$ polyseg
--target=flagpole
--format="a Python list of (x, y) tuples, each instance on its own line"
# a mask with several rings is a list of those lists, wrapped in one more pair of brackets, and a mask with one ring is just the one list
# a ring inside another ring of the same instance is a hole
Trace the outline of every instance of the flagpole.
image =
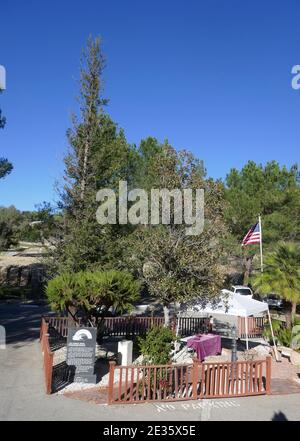
[(259, 214), (259, 221), (260, 237), (260, 249), (261, 265), (261, 272), (263, 272), (263, 256), (262, 239), (262, 228), (261, 217)]

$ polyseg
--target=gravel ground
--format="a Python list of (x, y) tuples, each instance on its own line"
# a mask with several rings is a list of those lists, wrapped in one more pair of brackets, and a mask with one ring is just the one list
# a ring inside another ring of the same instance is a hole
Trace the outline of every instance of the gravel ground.
[(281, 362), (276, 362), (276, 360), (272, 359), (272, 378), (289, 379), (293, 380), (294, 381), (299, 384), (300, 384), (300, 366), (292, 365), (288, 358), (284, 357), (281, 357)]
[[(113, 358), (117, 356), (117, 345), (118, 341), (117, 339), (114, 341), (108, 341), (101, 345), (96, 344), (96, 370), (101, 379), (96, 384), (92, 383), (72, 383), (67, 385), (56, 393), (61, 394), (70, 392), (81, 391), (89, 389), (98, 388), (106, 388), (108, 384), (109, 380), (109, 359)], [(67, 348), (68, 347), (64, 346), (54, 352), (54, 366), (58, 365), (61, 363), (66, 362)], [(116, 384), (119, 380), (120, 371), (116, 369), (114, 381)], [(133, 364), (141, 364), (143, 358), (140, 356), (133, 361)], [(125, 373), (124, 371), (122, 377), (125, 378)]]

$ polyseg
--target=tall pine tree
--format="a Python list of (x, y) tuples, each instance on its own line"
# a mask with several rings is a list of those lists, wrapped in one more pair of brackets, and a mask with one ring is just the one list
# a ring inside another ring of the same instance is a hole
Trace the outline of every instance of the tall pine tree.
[(81, 62), (80, 89), (80, 117), (73, 117), (73, 128), (68, 131), (69, 151), (65, 158), (65, 183), (61, 196), (61, 207), (64, 213), (64, 226), (62, 234), (63, 239), (55, 251), (56, 271), (75, 271), (93, 268), (114, 267), (120, 265), (117, 244), (118, 238), (122, 233), (117, 225), (110, 225), (104, 226), (97, 223), (96, 214), (97, 207), (96, 194), (99, 189), (106, 187), (117, 189), (119, 179), (129, 179), (132, 154), (131, 150), (126, 141), (124, 134), (104, 111), (107, 100), (103, 98), (103, 82), (102, 77), (104, 65), (104, 59), (99, 38), (94, 39), (90, 37), (86, 48), (83, 52)]

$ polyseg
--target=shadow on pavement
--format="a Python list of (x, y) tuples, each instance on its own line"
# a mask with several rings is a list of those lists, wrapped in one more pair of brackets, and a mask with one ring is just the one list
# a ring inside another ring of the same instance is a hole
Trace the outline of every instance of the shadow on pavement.
[(6, 336), (6, 344), (15, 344), (33, 341), (39, 337), (39, 333), (41, 316), (49, 313), (49, 309), (47, 306), (43, 306), (32, 304), (25, 304), (20, 303), (16, 304), (0, 304), (0, 325), (5, 326)]
[(280, 411), (278, 412), (279, 413), (275, 412), (273, 417), (272, 420), (273, 421), (288, 421), (288, 420), (284, 413)]

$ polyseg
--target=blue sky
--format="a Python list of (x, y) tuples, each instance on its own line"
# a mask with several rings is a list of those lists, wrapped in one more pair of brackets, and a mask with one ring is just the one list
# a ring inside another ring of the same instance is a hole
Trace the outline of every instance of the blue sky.
[(44, 200), (55, 201), (54, 182), (62, 179), (63, 169), (62, 160), (67, 147), (65, 132), (70, 125), (70, 113), (75, 109), (78, 86), (80, 52), (90, 34), (101, 36), (107, 61), (105, 73), (105, 94), (110, 100), (107, 110), (123, 129), (129, 142), (138, 143), (141, 139), (151, 135), (162, 141), (167, 138), (176, 149), (187, 148), (204, 160), (209, 176), (224, 177), (231, 167), (241, 168), (249, 159), (264, 163), (273, 159), (289, 166), (299, 161), (300, 123), (300, 91), (291, 88), (291, 67), (300, 63), (300, 41), (299, 26), (300, 4), (298, 0), (277, 1), (203, 0), (138, 0), (73, 0), (13, 1), (0, 3), (0, 63), (7, 69), (7, 90), (0, 97), (0, 105), (7, 118), (7, 126), (0, 134), (0, 156), (7, 156), (14, 164), (14, 172), (0, 183), (0, 206), (13, 204), (20, 209), (33, 209), (34, 205)]

